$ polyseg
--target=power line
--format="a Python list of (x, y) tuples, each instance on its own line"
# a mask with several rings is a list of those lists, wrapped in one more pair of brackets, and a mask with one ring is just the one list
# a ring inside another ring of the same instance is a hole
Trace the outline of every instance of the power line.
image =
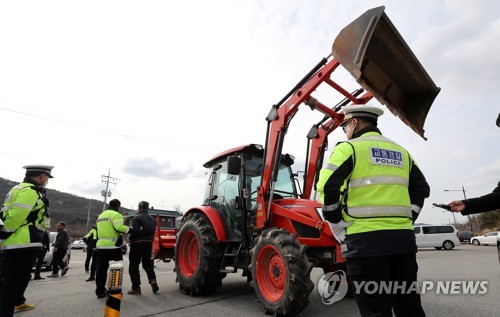
[[(207, 154), (211, 154), (210, 149), (202, 150), (200, 145), (193, 145), (192, 147), (181, 145), (174, 144), (167, 142), (163, 140), (154, 140), (150, 138), (140, 137), (128, 134), (123, 133), (119, 133), (112, 131), (100, 128), (92, 127), (87, 125), (75, 123), (74, 121), (68, 122), (70, 121), (61, 120), (48, 117), (31, 113), (24, 111), (15, 110), (8, 108), (0, 106), (0, 110), (1, 110), (31, 117), (44, 120), (76, 127), (89, 130), (93, 130), (102, 133), (109, 134), (123, 138), (146, 142), (171, 147), (202, 153)], [(31, 108), (18, 105), (6, 102), (0, 101), (1, 103), (9, 105), (23, 108), (32, 110)]]

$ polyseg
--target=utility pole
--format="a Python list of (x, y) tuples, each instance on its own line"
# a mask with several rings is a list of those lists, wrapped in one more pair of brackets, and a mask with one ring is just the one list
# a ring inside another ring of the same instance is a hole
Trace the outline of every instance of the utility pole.
[[(462, 184), (462, 189), (447, 189), (443, 190), (446, 192), (457, 191), (461, 191), (463, 193), (464, 199), (467, 199), (466, 195), (466, 191), (463, 185)], [(473, 228), (472, 224), (471, 217), (470, 215), (467, 215), (470, 228), (470, 231), (473, 232)], [(455, 220), (455, 213), (452, 212), (454, 218)], [(456, 221), (455, 222), (456, 224)]]
[(95, 207), (91, 205), (91, 200), (89, 200), (88, 208), (87, 219), (86, 228), (86, 232), (88, 232), (89, 221), (90, 209)]
[(111, 197), (111, 192), (108, 190), (109, 186), (110, 183), (116, 185), (117, 183), (120, 179), (110, 177), (110, 169), (108, 169), (108, 175), (101, 175), (101, 181), (106, 184), (106, 186), (105, 190), (103, 190), (102, 189), (101, 194), (104, 198), (103, 207), (103, 211), (106, 209), (107, 197)]
[[(473, 229), (471, 218), (471, 216), (469, 215), (467, 215), (468, 217), (469, 224), (471, 232), (474, 232)], [(464, 197), (465, 201), (467, 199), (465, 191), (467, 191), (464, 188), (463, 184), (462, 186), (462, 190)]]

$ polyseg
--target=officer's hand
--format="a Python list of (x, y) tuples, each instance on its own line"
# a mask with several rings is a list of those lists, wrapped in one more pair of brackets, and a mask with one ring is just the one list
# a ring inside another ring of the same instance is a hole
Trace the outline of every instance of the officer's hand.
[(342, 244), (345, 241), (346, 237), (346, 228), (353, 224), (351, 223), (353, 222), (346, 222), (342, 220), (339, 221), (341, 222), (335, 223), (331, 223), (329, 222), (330, 227), (334, 236), (338, 242)]

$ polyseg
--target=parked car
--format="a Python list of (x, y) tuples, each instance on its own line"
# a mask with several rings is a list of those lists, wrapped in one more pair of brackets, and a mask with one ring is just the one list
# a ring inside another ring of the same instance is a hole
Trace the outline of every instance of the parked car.
[(71, 249), (81, 249), (85, 250), (87, 246), (85, 242), (82, 240), (76, 240), (76, 242), (75, 240), (71, 246)]
[(420, 225), (416, 224), (418, 225), (414, 225), (414, 231), (416, 239), (417, 247), (421, 248), (426, 247), (433, 247), (438, 250), (443, 249), (450, 250), (459, 245), (460, 245), (460, 241), (458, 237), (458, 232), (453, 225)]
[[(49, 232), (49, 237), (50, 247), (45, 256), (42, 264), (42, 268), (44, 268), (47, 270), (51, 270), (52, 268), (53, 255), (55, 238), (57, 234), (56, 232)], [(63, 260), (67, 266), (68, 265), (69, 265), (71, 254), (71, 249), (69, 246)], [(34, 261), (33, 267), (36, 267), (36, 262), (38, 261)]]
[(479, 244), (489, 245), (493, 245), (497, 244), (497, 239), (499, 235), (499, 231), (493, 231), (480, 236), (475, 236), (471, 238), (471, 243), (476, 246), (481, 245)]
[(472, 238), (473, 234), (470, 230), (459, 230), (458, 233), (458, 237), (460, 241), (461, 242), (468, 241)]

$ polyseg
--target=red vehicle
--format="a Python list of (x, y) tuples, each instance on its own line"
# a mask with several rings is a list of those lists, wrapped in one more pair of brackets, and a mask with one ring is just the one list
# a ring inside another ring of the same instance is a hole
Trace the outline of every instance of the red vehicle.
[[(182, 213), (176, 210), (171, 210), (149, 209), (147, 213), (156, 218), (156, 227), (153, 245), (153, 249), (154, 259), (161, 260), (164, 262), (170, 262), (174, 256), (174, 252), (176, 241), (176, 234), (178, 233), (180, 225), (180, 221), (182, 218)], [(124, 215), (125, 224), (128, 226), (132, 226), (132, 220), (135, 215), (135, 213)], [(124, 255), (127, 250), (126, 244), (124, 244), (125, 248), (121, 247)]]
[[(423, 137), (423, 125), (428, 111), (439, 90), (384, 13), (384, 6), (368, 11), (342, 30), (334, 42), (332, 52), (334, 57), (324, 58), (278, 103), (272, 107), (267, 117), (267, 132), (265, 146), (250, 144), (231, 149), (214, 157), (203, 165), (210, 171), (203, 204), (186, 211), (176, 242), (175, 259), (177, 279), (182, 293), (193, 295), (214, 293), (226, 275), (240, 270), (254, 288), (258, 298), (266, 308), (266, 312), (276, 315), (294, 315), (306, 308), (309, 302), (308, 297), (314, 285), (310, 278), (312, 267), (319, 267), (328, 273), (345, 267), (339, 244), (321, 215), (321, 204), (311, 197), (327, 145), (327, 137), (344, 120), (340, 107), (349, 103), (364, 104), (374, 96)], [(295, 157), (282, 152), (287, 130), (295, 114), (304, 105), (323, 114), (325, 118), (314, 125), (307, 135), (307, 152), (305, 156), (304, 176), (301, 191), (298, 181), (291, 168)], [(357, 80), (362, 87), (351, 93), (332, 80), (331, 75), (339, 65), (345, 67)], [(320, 85), (329, 86), (344, 96), (343, 100), (330, 109), (311, 95)]]

